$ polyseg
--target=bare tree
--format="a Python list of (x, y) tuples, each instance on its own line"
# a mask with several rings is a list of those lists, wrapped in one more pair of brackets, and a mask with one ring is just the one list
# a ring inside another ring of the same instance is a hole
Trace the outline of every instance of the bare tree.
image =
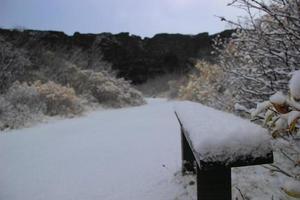
[[(246, 16), (242, 20), (232, 21), (221, 18), (237, 28), (236, 33), (227, 41), (216, 40), (216, 49), (220, 54), (220, 60), (221, 64), (228, 73), (232, 74), (232, 82), (235, 82), (236, 100), (240, 103), (253, 107), (256, 103), (260, 102), (255, 109), (251, 112), (253, 119), (261, 121), (264, 126), (269, 128), (274, 138), (280, 138), (274, 141), (274, 151), (278, 152), (277, 155), (280, 159), (274, 165), (266, 166), (269, 170), (283, 174), (293, 180), (292, 188), (283, 188), (283, 191), (290, 196), (300, 197), (300, 190), (294, 191), (295, 185), (299, 186), (299, 159), (300, 151), (299, 147), (300, 119), (300, 73), (299, 69), (300, 59), (300, 0), (234, 0), (229, 5), (245, 10)], [(293, 71), (293, 75), (292, 82), (288, 83)]]
[(230, 40), (224, 41), (216, 40), (216, 45), (217, 49), (220, 53), (220, 62), (228, 72), (234, 75), (233, 81), (236, 83), (237, 99), (239, 103), (243, 103), (252, 106), (257, 102), (267, 99), (278, 90), (287, 91), (287, 85), (289, 78), (289, 73), (297, 69), (300, 65), (300, 0), (271, 0), (267, 1), (259, 0), (235, 0), (228, 5), (244, 9), (247, 16), (234, 22), (221, 18), (237, 28), (237, 30)]

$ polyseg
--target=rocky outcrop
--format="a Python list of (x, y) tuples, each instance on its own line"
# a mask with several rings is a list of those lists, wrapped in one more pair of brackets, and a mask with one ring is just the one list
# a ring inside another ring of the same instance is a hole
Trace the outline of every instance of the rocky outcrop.
[[(101, 62), (105, 61), (112, 64), (112, 68), (117, 71), (118, 76), (130, 80), (135, 84), (143, 83), (148, 79), (163, 74), (171, 72), (184, 72), (188, 70), (192, 60), (195, 58), (203, 59), (210, 62), (214, 62), (214, 57), (211, 55), (213, 39), (217, 36), (204, 33), (196, 35), (168, 34), (158, 34), (151, 38), (143, 38), (127, 33), (113, 34), (109, 33), (93, 34), (81, 34), (77, 32), (72, 36), (68, 36), (62, 32), (52, 31), (47, 31), (25, 30), (24, 31), (0, 29), (0, 36), (2, 36), (16, 47), (26, 49), (31, 55), (31, 59), (36, 60), (35, 65), (36, 68), (42, 67), (38, 63), (39, 53), (50, 51), (60, 56), (77, 64), (80, 68), (87, 69), (93, 68), (97, 70)], [(231, 30), (220, 33), (221, 37), (229, 37), (233, 31)]]

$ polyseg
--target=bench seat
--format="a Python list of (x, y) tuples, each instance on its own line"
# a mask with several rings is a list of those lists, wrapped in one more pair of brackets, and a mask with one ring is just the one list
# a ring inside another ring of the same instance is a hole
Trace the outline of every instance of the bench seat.
[(182, 149), (182, 170), (183, 174), (191, 172), (197, 174), (198, 199), (202, 199), (206, 200), (211, 199), (215, 200), (220, 199), (224, 200), (231, 199), (231, 167), (237, 167), (253, 165), (265, 164), (273, 162), (273, 155), (270, 142), (271, 138), (267, 130), (253, 123), (229, 113), (222, 112), (198, 103), (183, 101), (175, 104), (175, 113), (179, 122), (181, 127)]

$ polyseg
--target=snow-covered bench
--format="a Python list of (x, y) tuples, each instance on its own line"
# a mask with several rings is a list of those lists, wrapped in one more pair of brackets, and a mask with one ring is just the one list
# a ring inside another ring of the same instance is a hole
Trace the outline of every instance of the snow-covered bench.
[(272, 163), (273, 161), (273, 155), (270, 143), (270, 138), (267, 131), (255, 124), (228, 113), (223, 112), (192, 102), (185, 101), (175, 104), (175, 112), (181, 127), (182, 149), (182, 172), (185, 174), (190, 172), (197, 173), (197, 196), (198, 200), (231, 200), (231, 167), (236, 167)]

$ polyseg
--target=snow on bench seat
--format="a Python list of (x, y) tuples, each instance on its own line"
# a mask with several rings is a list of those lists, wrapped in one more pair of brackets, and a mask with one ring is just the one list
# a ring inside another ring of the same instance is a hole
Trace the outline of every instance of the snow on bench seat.
[(264, 158), (273, 159), (270, 141), (270, 137), (266, 129), (264, 129), (255, 124), (231, 114), (216, 110), (198, 103), (186, 101), (175, 103), (175, 112), (187, 137), (192, 148), (200, 168), (202, 163), (219, 163), (230, 167), (257, 164), (264, 164)]

